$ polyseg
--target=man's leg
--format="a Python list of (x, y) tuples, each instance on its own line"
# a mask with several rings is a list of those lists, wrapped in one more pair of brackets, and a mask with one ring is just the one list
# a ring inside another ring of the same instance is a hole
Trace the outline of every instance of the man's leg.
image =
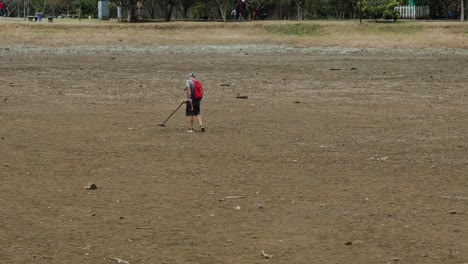
[(201, 115), (197, 115), (196, 118), (200, 126), (203, 126), (202, 117)]
[(193, 129), (194, 120), (193, 116), (189, 116), (188, 119), (190, 127), (190, 129), (194, 130)]
[(193, 129), (193, 121), (194, 123), (193, 117), (192, 104), (188, 102), (186, 104), (186, 115), (188, 119), (189, 125), (190, 126), (187, 132), (194, 132)]
[(198, 122), (200, 126), (202, 132), (205, 132), (205, 129), (203, 125), (202, 118), (201, 114), (200, 114), (196, 116)]

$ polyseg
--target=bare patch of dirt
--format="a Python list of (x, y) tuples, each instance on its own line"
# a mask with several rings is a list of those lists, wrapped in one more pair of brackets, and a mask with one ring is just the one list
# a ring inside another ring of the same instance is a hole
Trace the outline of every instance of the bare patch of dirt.
[[(468, 161), (467, 55), (463, 52), (452, 54), (438, 50), (430, 53), (343, 49), (339, 52), (331, 49), (315, 50), (279, 46), (243, 45), (237, 46), (165, 47), (116, 49), (84, 48), (10, 47), (0, 55), (2, 78), (0, 94), (0, 176), (2, 180), (0, 187), (0, 263), (116, 263), (120, 260), (132, 263), (376, 263), (467, 263), (468, 184), (466, 180)], [(190, 71), (195, 71), (205, 88), (202, 110), (207, 132), (186, 133), (187, 123), (182, 109), (163, 128), (158, 126), (177, 106), (183, 97), (184, 80)], [(85, 189), (93, 182), (98, 189)]]

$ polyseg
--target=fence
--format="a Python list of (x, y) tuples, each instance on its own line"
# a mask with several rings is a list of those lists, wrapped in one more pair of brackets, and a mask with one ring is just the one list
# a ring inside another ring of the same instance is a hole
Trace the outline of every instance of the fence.
[(408, 18), (412, 19), (421, 18), (426, 18), (430, 16), (430, 11), (429, 6), (398, 6), (394, 9), (400, 13), (400, 18), (408, 19)]

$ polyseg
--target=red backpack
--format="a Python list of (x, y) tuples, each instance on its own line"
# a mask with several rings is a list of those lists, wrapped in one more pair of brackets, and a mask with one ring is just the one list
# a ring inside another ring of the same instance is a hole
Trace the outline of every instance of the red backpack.
[(196, 80), (192, 80), (194, 84), (194, 92), (193, 99), (199, 99), (203, 98), (203, 88), (201, 84)]

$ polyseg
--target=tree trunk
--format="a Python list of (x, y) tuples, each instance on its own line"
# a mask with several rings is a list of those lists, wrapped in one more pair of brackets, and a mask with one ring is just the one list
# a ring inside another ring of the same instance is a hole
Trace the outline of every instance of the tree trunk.
[(135, 21), (133, 19), (133, 12), (134, 14), (133, 10), (134, 8), (133, 3), (134, 5), (133, 1), (130, 1), (129, 5), (127, 7), (127, 22), (131, 22)]
[(362, 1), (360, 0), (359, 3), (359, 21), (361, 25), (362, 23)]
[(250, 16), (250, 20), (256, 20), (257, 17), (261, 10), (262, 11), (266, 6), (267, 5), (260, 4), (256, 5), (250, 4), (248, 7), (249, 12)]
[(124, 8), (127, 13), (127, 22), (132, 22), (136, 21), (135, 10), (135, 0), (126, 0), (120, 2), (122, 7)]
[(305, 9), (305, 1), (307, 0), (295, 0), (297, 11), (296, 9), (297, 13), (297, 19), (300, 20), (304, 20), (304, 13), (303, 9)]
[(163, 11), (165, 21), (169, 22), (171, 20), (173, 11), (175, 6), (180, 3), (180, 0), (165, 0), (163, 1), (162, 2), (162, 13)]
[(184, 7), (182, 9), (183, 13), (183, 17), (181, 18), (185, 19), (188, 19), (188, 15), (189, 9)]
[(224, 23), (225, 21), (226, 23), (226, 18), (227, 4), (227, 0), (215, 0), (215, 1), (217, 4), (219, 12)]
[(251, 18), (251, 20), (256, 20), (257, 15), (257, 11), (256, 10), (252, 12), (250, 12)]
[(165, 17), (165, 21), (169, 22), (171, 20), (173, 8), (175, 6), (172, 3), (172, 1), (166, 8)]
[(464, 15), (465, 8), (464, 5), (464, 0), (461, 0), (461, 19), (462, 23), (464, 20), (465, 13)]
[(299, 0), (294, 1), (296, 2), (296, 8), (297, 16), (297, 20), (301, 20), (301, 9)]

